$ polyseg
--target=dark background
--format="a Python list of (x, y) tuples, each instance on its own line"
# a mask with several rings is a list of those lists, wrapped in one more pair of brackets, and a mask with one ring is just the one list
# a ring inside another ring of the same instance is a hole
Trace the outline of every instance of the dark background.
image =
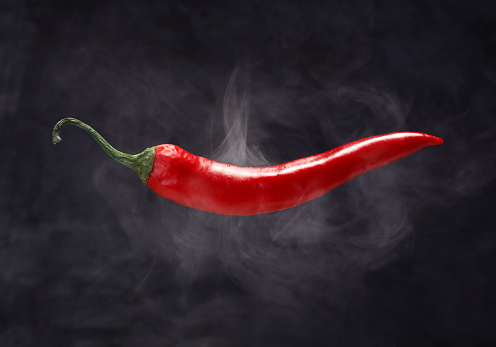
[[(496, 13), (491, 1), (241, 1), (1, 1), (0, 9), (0, 346), (399, 346), (482, 345), (496, 342), (496, 260), (495, 207)], [(140, 184), (134, 173), (109, 159), (90, 137), (71, 125), (62, 130), (63, 143), (51, 145), (51, 129), (60, 118), (74, 116), (93, 126), (117, 148), (133, 154), (156, 144), (173, 143), (197, 155), (242, 165), (276, 164), (321, 152), (359, 138), (396, 131), (420, 131), (442, 137), (445, 142), (358, 177), (318, 199), (290, 210), (250, 217), (220, 216), (183, 207), (161, 198)]]

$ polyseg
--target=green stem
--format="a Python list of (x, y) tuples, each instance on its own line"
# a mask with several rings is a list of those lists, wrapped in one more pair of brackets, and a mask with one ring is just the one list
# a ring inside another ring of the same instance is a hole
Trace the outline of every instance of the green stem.
[(119, 151), (113, 147), (96, 131), (88, 125), (74, 118), (64, 118), (57, 123), (53, 130), (52, 137), (53, 145), (59, 142), (63, 139), (59, 136), (60, 130), (63, 126), (69, 124), (77, 126), (89, 133), (97, 142), (107, 154), (118, 162), (135, 171), (145, 186), (152, 169), (156, 148), (152, 147), (146, 149), (141, 153), (134, 155), (127, 154)]

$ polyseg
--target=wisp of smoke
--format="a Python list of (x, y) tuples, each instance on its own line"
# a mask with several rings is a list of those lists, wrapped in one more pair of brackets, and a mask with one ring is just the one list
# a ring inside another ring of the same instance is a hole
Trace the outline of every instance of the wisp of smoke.
[[(385, 264), (408, 250), (413, 232), (412, 215), (428, 202), (431, 187), (424, 183), (415, 188), (426, 168), (420, 163), (427, 158), (421, 154), (414, 167), (399, 162), (360, 176), (320, 198), (289, 210), (247, 217), (217, 215), (187, 208), (161, 198), (137, 184), (134, 177), (123, 175), (121, 169), (112, 163), (104, 164), (94, 175), (99, 190), (113, 208), (130, 242), (130, 257), (144, 252), (174, 270), (175, 281), (188, 286), (220, 273), (230, 279), (241, 292), (249, 295), (236, 298), (235, 310), (241, 316), (252, 300), (282, 307), (288, 307), (295, 320), (302, 311), (325, 307), (336, 312), (333, 332), (339, 330), (339, 317), (357, 304), (364, 274)], [(223, 100), (222, 121), (225, 136), (209, 157), (214, 160), (243, 166), (259, 166), (279, 164), (265, 159), (262, 153), (263, 136), (257, 136), (257, 126), (262, 134), (267, 134), (264, 124), (278, 122), (279, 118), (268, 113), (250, 123), (250, 103), (260, 103), (250, 95), (248, 79), (237, 67), (229, 78)], [(335, 127), (346, 126), (354, 112), (361, 112), (365, 109), (371, 124), (351, 131), (334, 140), (342, 143), (378, 133), (373, 124), (378, 122), (400, 130), (409, 108), (392, 92), (378, 86), (342, 86), (329, 98), (335, 106), (335, 123), (322, 123), (330, 134), (340, 133)], [(192, 315), (177, 323), (177, 329), (185, 334), (193, 326), (204, 324), (205, 315), (193, 311)], [(224, 310), (233, 297), (219, 298), (196, 310)], [(342, 106), (348, 103), (364, 106), (354, 110)], [(217, 117), (212, 117), (212, 129), (217, 129)], [(216, 133), (211, 133), (211, 139), (215, 138)]]
[[(333, 292), (340, 293), (350, 282), (349, 278), (355, 278), (367, 270), (378, 266), (395, 256), (395, 247), (411, 234), (410, 211), (413, 207), (398, 188), (407, 170), (400, 165), (382, 168), (380, 172), (363, 175), (337, 191), (291, 210), (250, 217), (221, 216), (182, 207), (153, 195), (120, 175), (118, 167), (108, 162), (94, 176), (102, 194), (114, 208), (122, 226), (132, 240), (138, 240), (143, 249), (176, 264), (178, 277), (190, 281), (220, 266), (246, 290), (269, 300), (291, 301), (299, 291), (314, 290), (310, 284), (316, 281), (334, 282)], [(269, 164), (255, 144), (250, 144), (248, 130), (250, 95), (247, 79), (238, 88), (240, 69), (236, 68), (228, 82), (223, 102), (224, 141), (212, 152), (211, 158), (217, 161), (247, 166), (261, 166)], [(402, 117), (391, 94), (381, 95), (375, 88), (366, 92), (364, 88), (340, 89), (336, 97), (339, 103), (345, 98), (355, 98), (372, 108), (378, 108), (377, 113), (401, 125)], [(372, 135), (365, 128), (358, 136)]]

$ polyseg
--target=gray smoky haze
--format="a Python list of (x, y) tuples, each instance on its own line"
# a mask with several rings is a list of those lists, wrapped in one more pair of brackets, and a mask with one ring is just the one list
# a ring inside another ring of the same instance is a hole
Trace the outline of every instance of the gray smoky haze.
[[(482, 345), (495, 339), (494, 278), (496, 239), (491, 207), (494, 203), (496, 166), (495, 161), (496, 66), (492, 54), (496, 29), (489, 5), (471, 6), (451, 1), (427, 2), (346, 1), (316, 4), (306, 3), (249, 1), (234, 5), (227, 2), (127, 1), (19, 1), (0, 5), (0, 133), (0, 190), (0, 346), (389, 346)], [(162, 198), (141, 184), (135, 173), (107, 157), (87, 134), (72, 125), (62, 128), (62, 142), (54, 147), (50, 141), (51, 130), (60, 117), (77, 117), (99, 131), (116, 149), (133, 154), (151, 146), (170, 142), (198, 156), (241, 166), (268, 166), (316, 154), (364, 137), (400, 131), (420, 131), (444, 138), (444, 145), (430, 147), (349, 181), (317, 199), (288, 210), (245, 217), (219, 215), (191, 209)]]

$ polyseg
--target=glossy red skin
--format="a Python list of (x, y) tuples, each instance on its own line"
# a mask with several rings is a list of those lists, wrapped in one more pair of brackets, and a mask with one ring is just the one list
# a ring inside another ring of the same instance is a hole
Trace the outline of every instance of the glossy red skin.
[(156, 193), (177, 203), (197, 209), (225, 215), (251, 215), (276, 211), (291, 208), (316, 198), (359, 175), (407, 156), (429, 146), (442, 144), (443, 140), (437, 137), (421, 133), (401, 132), (370, 137), (352, 142), (320, 154), (269, 167), (242, 167), (215, 162), (206, 158), (196, 156), (174, 145), (169, 144), (156, 146), (156, 152), (152, 169), (147, 184)]

